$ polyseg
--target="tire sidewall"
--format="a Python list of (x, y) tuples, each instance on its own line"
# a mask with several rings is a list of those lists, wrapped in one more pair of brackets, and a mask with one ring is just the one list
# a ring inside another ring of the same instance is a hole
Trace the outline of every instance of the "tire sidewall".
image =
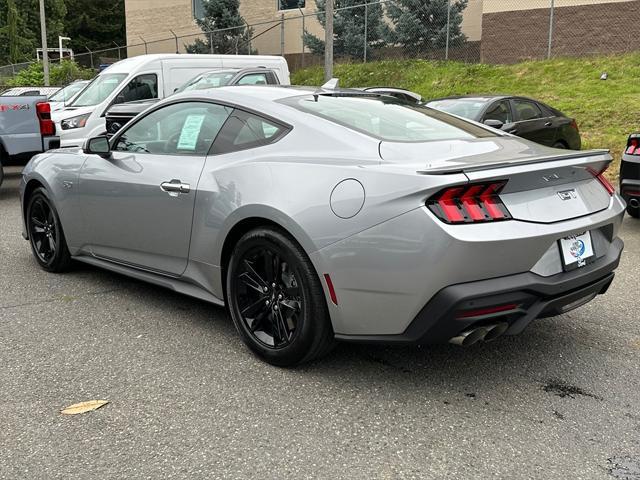
[[(274, 365), (285, 366), (295, 365), (303, 360), (312, 347), (317, 331), (316, 327), (318, 321), (325, 321), (313, 317), (317, 309), (316, 300), (313, 294), (313, 288), (317, 288), (317, 277), (310, 276), (308, 270), (310, 262), (299, 257), (298, 249), (288, 237), (272, 229), (257, 229), (246, 234), (241, 238), (232, 254), (227, 270), (226, 283), (229, 310), (235, 326), (247, 346), (259, 356)], [(294, 338), (290, 344), (278, 349), (272, 349), (259, 342), (250, 332), (240, 313), (235, 290), (234, 279), (241, 260), (246, 252), (257, 246), (263, 246), (269, 245), (280, 253), (293, 270), (302, 292), (303, 310), (301, 321), (297, 326)]]

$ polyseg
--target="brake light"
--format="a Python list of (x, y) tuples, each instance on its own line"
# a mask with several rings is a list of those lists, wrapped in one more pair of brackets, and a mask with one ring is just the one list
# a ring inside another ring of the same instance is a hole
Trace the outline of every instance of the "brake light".
[(631, 136), (630, 136), (627, 143), (627, 147), (625, 151), (625, 154), (632, 155), (640, 155), (640, 146), (639, 148), (640, 142), (638, 138), (639, 137)]
[(604, 174), (607, 168), (603, 169), (602, 171), (598, 173), (593, 168), (588, 168), (588, 170), (601, 184), (607, 191), (611, 195), (615, 194), (615, 189), (613, 185), (607, 180)]
[(55, 135), (55, 124), (51, 118), (51, 108), (49, 103), (44, 102), (42, 103), (36, 103), (36, 110), (39, 121), (40, 127), (40, 131), (43, 136), (50, 136)]
[(324, 275), (325, 281), (327, 285), (332, 303), (337, 306), (338, 305), (338, 301), (334, 286), (332, 281), (330, 275), (325, 273)]
[(441, 220), (450, 224), (473, 223), (487, 222), (511, 219), (511, 216), (499, 196), (507, 181), (494, 182), (451, 187), (439, 192), (427, 201), (428, 208)]
[(577, 132), (579, 132), (579, 129), (577, 123), (575, 119), (572, 119), (571, 124), (570, 122), (570, 127), (574, 129)]

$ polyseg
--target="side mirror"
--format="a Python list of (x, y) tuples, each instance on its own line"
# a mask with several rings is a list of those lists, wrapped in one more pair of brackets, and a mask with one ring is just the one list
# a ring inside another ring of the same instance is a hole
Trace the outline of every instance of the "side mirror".
[(497, 129), (501, 129), (504, 127), (504, 123), (502, 121), (495, 119), (488, 119), (484, 121), (484, 124), (490, 127)]
[(114, 104), (120, 104), (125, 102), (125, 96), (122, 94), (118, 94), (115, 99), (114, 102)]
[(106, 136), (98, 136), (87, 140), (84, 145), (83, 152), (86, 154), (94, 154), (100, 156), (104, 158), (110, 158), (111, 154), (111, 150), (109, 140)]

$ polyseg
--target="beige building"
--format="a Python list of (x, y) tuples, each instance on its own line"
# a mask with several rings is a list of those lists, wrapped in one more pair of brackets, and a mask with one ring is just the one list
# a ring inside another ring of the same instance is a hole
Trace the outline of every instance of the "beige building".
[[(462, 51), (454, 52), (452, 58), (470, 61), (511, 62), (529, 58), (542, 58), (546, 53), (549, 24), (550, 0), (469, 0), (463, 16), (462, 30), (470, 42)], [(640, 0), (554, 0), (557, 27), (554, 36), (554, 44), (559, 55), (576, 55), (592, 53), (605, 53), (634, 48), (640, 33), (628, 32), (622, 45), (621, 40), (613, 35), (621, 18), (637, 18), (640, 8)], [(126, 23), (128, 54), (182, 52), (202, 34), (195, 22), (201, 8), (201, 0), (125, 0)], [(304, 20), (304, 28), (319, 37), (323, 37), (323, 30), (313, 14), (316, 10), (315, 0), (304, 0), (302, 9), (297, 8), (298, 0), (240, 0), (241, 14), (253, 30), (252, 49), (260, 54), (286, 54), (292, 69), (298, 68), (305, 59), (301, 58), (303, 23), (299, 13), (308, 15)], [(283, 27), (279, 24), (282, 17), (286, 20)], [(429, 52), (417, 52), (426, 56)], [(439, 52), (430, 52), (436, 57)], [(312, 61), (307, 54), (307, 62)]]

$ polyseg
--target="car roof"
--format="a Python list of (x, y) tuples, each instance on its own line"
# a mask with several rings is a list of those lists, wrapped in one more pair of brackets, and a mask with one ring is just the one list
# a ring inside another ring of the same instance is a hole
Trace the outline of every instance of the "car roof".
[(500, 99), (515, 98), (525, 98), (523, 97), (517, 97), (510, 95), (499, 95), (461, 95), (444, 97), (428, 100), (428, 102), (447, 100), (459, 100), (482, 101), (488, 101)]

